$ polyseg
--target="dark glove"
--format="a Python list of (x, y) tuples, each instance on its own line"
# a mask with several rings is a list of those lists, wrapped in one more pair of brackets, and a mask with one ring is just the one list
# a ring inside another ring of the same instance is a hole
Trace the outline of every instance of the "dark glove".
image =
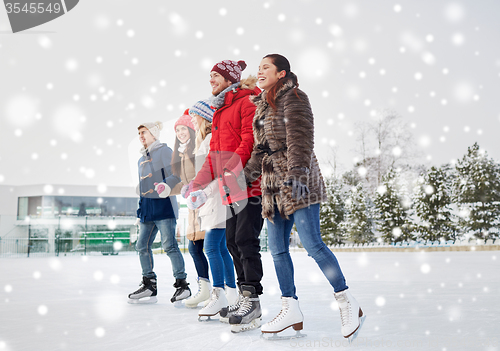
[(292, 198), (295, 198), (296, 201), (298, 201), (302, 198), (307, 196), (306, 195), (310, 193), (310, 191), (306, 184), (303, 183), (297, 180), (292, 180), (292, 179), (285, 182), (284, 183), (285, 186), (291, 186), (292, 190)]
[(229, 180), (231, 179), (235, 180), (241, 190), (244, 190), (249, 187), (252, 187), (251, 183), (247, 182), (246, 179), (245, 175), (243, 171), (242, 170), (238, 176), (237, 176), (232, 172), (228, 170), (225, 170), (224, 173), (225, 181), (226, 185), (223, 186), (224, 191), (229, 195), (230, 189), (227, 185), (229, 182), (233, 183)]

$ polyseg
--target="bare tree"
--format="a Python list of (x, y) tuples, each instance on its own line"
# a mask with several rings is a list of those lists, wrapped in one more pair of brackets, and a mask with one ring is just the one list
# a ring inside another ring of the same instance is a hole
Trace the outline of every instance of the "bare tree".
[(382, 178), (389, 168), (409, 168), (409, 162), (419, 157), (415, 141), (407, 122), (393, 110), (385, 109), (378, 113), (374, 121), (370, 122), (361, 122), (356, 125), (356, 132), (358, 144), (357, 153), (361, 156), (361, 160), (355, 167), (366, 183), (372, 193), (382, 183)]
[(325, 162), (324, 163), (328, 164), (333, 171), (333, 176), (337, 178), (339, 164), (338, 163), (338, 147), (336, 146), (329, 146), (329, 152)]
[[(360, 153), (362, 159), (362, 163), (367, 157), (367, 148), (370, 142), (369, 139), (370, 135), (371, 125), (365, 121), (361, 121), (363, 122), (358, 122), (355, 124), (356, 138), (358, 148), (358, 152)], [(365, 166), (364, 162), (362, 166)]]

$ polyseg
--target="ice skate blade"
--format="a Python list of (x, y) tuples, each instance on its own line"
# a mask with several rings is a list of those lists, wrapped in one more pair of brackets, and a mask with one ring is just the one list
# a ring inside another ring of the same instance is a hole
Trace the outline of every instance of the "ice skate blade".
[(153, 304), (158, 302), (156, 301), (158, 301), (156, 296), (152, 296), (148, 297), (144, 297), (140, 299), (136, 299), (128, 298), (128, 303), (131, 304)]
[(356, 331), (350, 336), (347, 338), (350, 345), (351, 344), (352, 344), (355, 339), (357, 338), (358, 334), (362, 327), (365, 319), (366, 317), (366, 315), (362, 315), (364, 316), (360, 317), (360, 324)]
[(229, 324), (229, 317), (220, 317), (219, 320), (221, 323)]
[(184, 308), (185, 306), (182, 301), (182, 300), (178, 301), (174, 301), (173, 303), (173, 306), (176, 308)]
[(231, 324), (231, 332), (233, 333), (237, 333), (251, 330), (259, 328), (261, 325), (262, 320), (261, 317), (260, 317), (251, 321), (250, 323), (246, 324)]
[(193, 309), (197, 309), (199, 307), (198, 304), (194, 305), (192, 304), (188, 304), (186, 303), (184, 304), (186, 308)]
[(307, 336), (307, 334), (303, 334), (299, 331), (301, 330), (296, 330), (296, 334), (294, 335), (287, 336), (283, 335), (278, 335), (278, 333), (262, 333), (260, 338), (266, 340), (270, 341), (289, 340), (305, 337)]
[(204, 315), (202, 315), (198, 317), (198, 321), (201, 322), (207, 322), (214, 321), (217, 319), (214, 319), (210, 318), (216, 316), (214, 315), (210, 316)]

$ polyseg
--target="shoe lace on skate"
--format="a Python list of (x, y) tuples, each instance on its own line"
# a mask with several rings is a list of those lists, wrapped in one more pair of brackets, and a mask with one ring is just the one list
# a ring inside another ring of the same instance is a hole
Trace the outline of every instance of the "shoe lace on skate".
[(252, 304), (249, 297), (244, 297), (242, 302), (237, 312), (235, 313), (238, 315), (244, 316), (245, 315), (249, 312), (252, 306)]
[(198, 289), (197, 293), (193, 296), (193, 299), (197, 298), (201, 294), (202, 286), (201, 282), (202, 281), (198, 280)]
[(142, 292), (146, 290), (146, 285), (145, 283), (141, 281), (142, 282), (138, 285), (141, 287), (131, 294), (137, 294)]
[(239, 308), (242, 302), (243, 297), (241, 296), (243, 295), (238, 295), (238, 298), (234, 304), (230, 305), (229, 304), (228, 311), (232, 312), (233, 311), (237, 311)]
[(351, 313), (351, 305), (347, 299), (345, 294), (338, 294), (337, 297), (341, 319), (341, 322), (343, 326), (348, 325), (350, 321), (349, 321)]
[(278, 322), (288, 313), (289, 305), (287, 300), (285, 299), (283, 302), (282, 308), (278, 315), (271, 321), (270, 320), (269, 324), (273, 324)]
[(217, 293), (217, 289), (213, 289), (212, 292), (212, 294), (209, 302), (205, 308), (209, 309), (210, 308), (214, 306), (217, 302), (219, 298), (219, 295)]

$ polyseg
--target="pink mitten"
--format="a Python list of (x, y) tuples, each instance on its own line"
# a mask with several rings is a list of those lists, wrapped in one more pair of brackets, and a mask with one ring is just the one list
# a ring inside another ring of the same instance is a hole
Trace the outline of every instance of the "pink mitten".
[[(165, 189), (165, 185), (163, 184), (159, 184), (156, 188), (156, 189), (159, 194), (163, 192)], [(159, 183), (155, 183), (155, 187), (157, 184)]]
[(171, 191), (170, 187), (165, 183), (161, 182), (163, 183), (154, 183), (155, 187), (155, 190), (158, 194), (160, 198), (164, 198), (168, 197)]

